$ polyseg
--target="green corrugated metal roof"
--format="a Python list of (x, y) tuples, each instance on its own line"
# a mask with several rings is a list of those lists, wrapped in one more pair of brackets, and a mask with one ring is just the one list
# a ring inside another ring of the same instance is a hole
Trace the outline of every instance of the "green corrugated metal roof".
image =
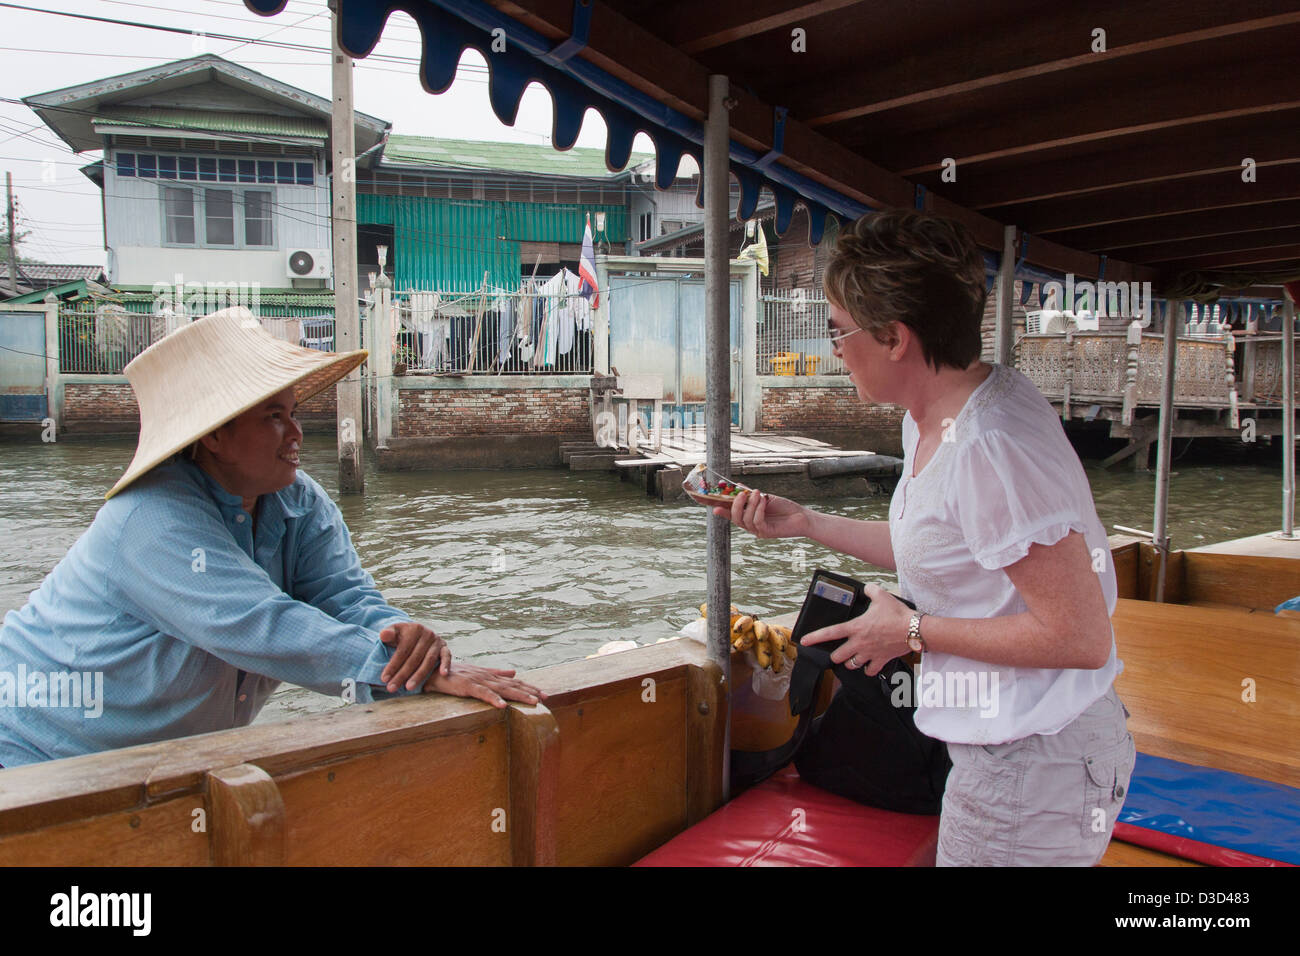
[[(329, 290), (258, 289), (252, 312), (264, 317), (306, 317), (334, 311), (334, 293)], [(129, 312), (150, 313), (160, 296), (175, 296), (175, 288), (171, 287), (159, 293), (151, 286), (126, 285), (114, 287), (114, 291), (119, 293), (118, 303)], [(231, 290), (232, 296), (239, 290)]]
[[(575, 147), (566, 151), (560, 151), (549, 145), (541, 145), (449, 139), (445, 138), (392, 134), (384, 147), (383, 160), (390, 163), (505, 172), (521, 172), (591, 178), (608, 178), (616, 174), (606, 169), (604, 149)], [(653, 157), (654, 153), (633, 153), (629, 166)]]
[(608, 218), (604, 235), (611, 242), (623, 242), (627, 234), (627, 210), (624, 206), (530, 203), (358, 194), (357, 199), (357, 223), (364, 225), (391, 225), (394, 229), (393, 271), (395, 287), (445, 291), (471, 291), (480, 287), (486, 272), (491, 285), (514, 287), (521, 275), (520, 241), (581, 243), (586, 214), (604, 210)]
[(93, 123), (122, 126), (215, 132), (231, 132), (266, 135), (277, 135), (325, 139), (328, 134), (327, 124), (321, 119), (264, 114), (236, 113), (207, 110), (155, 108), (141, 109), (114, 107), (100, 109), (94, 118)]
[[(258, 295), (261, 301), (272, 302), (278, 304), (284, 303), (295, 304), (329, 304), (333, 302), (333, 291), (328, 289), (312, 290), (285, 288), (264, 288), (258, 289)], [(116, 285), (113, 290), (129, 296), (136, 296), (147, 293), (156, 297), (159, 293), (155, 292), (155, 286), (145, 285)], [(163, 293), (174, 291), (174, 286), (168, 286)]]

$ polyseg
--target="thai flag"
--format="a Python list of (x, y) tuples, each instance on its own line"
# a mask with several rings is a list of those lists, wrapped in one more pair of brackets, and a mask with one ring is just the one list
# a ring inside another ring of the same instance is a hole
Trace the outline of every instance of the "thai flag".
[(599, 304), (599, 292), (597, 284), (592, 235), (590, 225), (590, 215), (587, 215), (578, 272), (580, 280), (579, 292), (585, 298), (589, 299), (593, 308), (597, 308)]

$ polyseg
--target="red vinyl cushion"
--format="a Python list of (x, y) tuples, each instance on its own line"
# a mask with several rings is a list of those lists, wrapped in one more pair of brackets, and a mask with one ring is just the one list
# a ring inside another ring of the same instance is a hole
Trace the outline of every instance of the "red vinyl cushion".
[(845, 799), (801, 781), (793, 768), (787, 768), (761, 784), (752, 788), (634, 864), (640, 866), (933, 866), (939, 818), (879, 810)]

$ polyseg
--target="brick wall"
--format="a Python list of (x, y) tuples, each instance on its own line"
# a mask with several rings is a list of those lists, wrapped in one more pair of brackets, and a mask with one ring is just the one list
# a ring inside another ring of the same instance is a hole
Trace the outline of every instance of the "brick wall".
[(310, 425), (333, 429), (337, 426), (337, 386), (332, 386), (327, 388), (301, 405), (298, 410), (298, 417), (301, 424), (306, 428)]
[(758, 427), (761, 431), (785, 432), (825, 441), (843, 449), (871, 451), (888, 455), (902, 455), (901, 426), (904, 409), (895, 405), (862, 403), (853, 387), (763, 387)]
[(580, 388), (406, 389), (399, 389), (399, 407), (395, 422), (395, 437), (403, 438), (502, 435), (564, 435), (591, 438), (591, 420), (588, 401), (589, 389)]
[[(134, 394), (129, 384), (122, 382), (90, 383), (69, 383), (64, 384), (64, 428), (72, 434), (108, 434), (137, 433), (139, 429), (139, 413)], [(330, 387), (300, 406), (298, 416), (304, 430), (315, 432), (334, 429), (336, 420), (336, 388)]]
[(88, 384), (69, 384), (64, 385), (64, 427), (70, 431), (137, 432), (139, 427), (139, 414), (133, 391), (128, 384), (120, 383)]
[(855, 389), (851, 387), (784, 387), (763, 389), (759, 426), (760, 430), (783, 431), (797, 431), (801, 429), (888, 428), (897, 429), (901, 424), (903, 413), (902, 407), (885, 404), (868, 404), (861, 401)]

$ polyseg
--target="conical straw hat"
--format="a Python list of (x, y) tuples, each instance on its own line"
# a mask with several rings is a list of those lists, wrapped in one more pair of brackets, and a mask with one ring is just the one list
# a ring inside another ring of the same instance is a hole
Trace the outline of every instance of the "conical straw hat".
[(136, 452), (127, 470), (105, 497), (111, 498), (158, 464), (230, 420), (291, 386), (300, 404), (339, 380), (366, 360), (367, 350), (332, 353), (294, 346), (269, 334), (247, 308), (238, 307), (221, 310), (180, 329), (154, 344), (125, 366), (124, 372), (135, 393), (140, 412), (141, 428)]

